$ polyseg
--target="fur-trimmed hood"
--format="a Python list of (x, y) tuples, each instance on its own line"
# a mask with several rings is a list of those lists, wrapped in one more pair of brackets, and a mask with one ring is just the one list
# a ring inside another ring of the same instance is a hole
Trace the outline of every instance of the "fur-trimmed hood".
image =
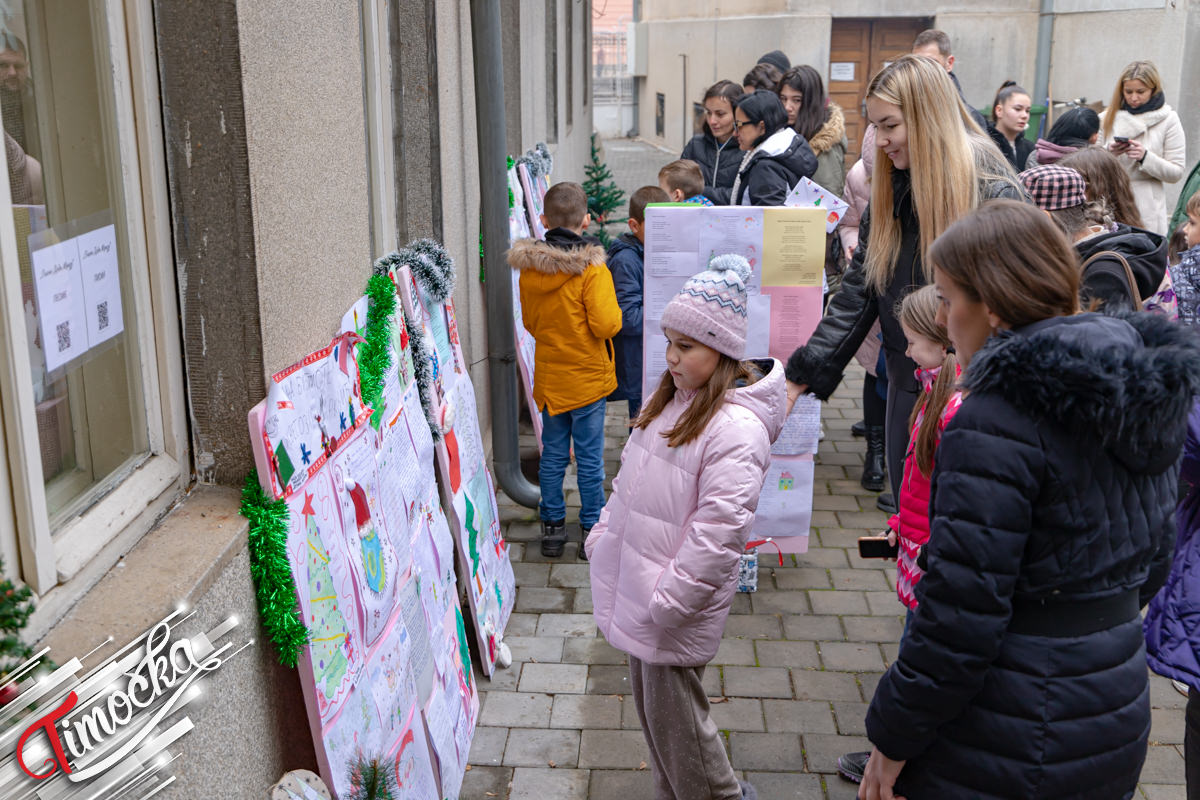
[(1078, 436), (1100, 439), (1111, 455), (1133, 472), (1157, 476), (1176, 462), (1184, 440), (1188, 414), (1200, 387), (1200, 342), (1193, 331), (1155, 314), (1138, 313), (1119, 318), (1087, 313), (1069, 317), (1053, 318), (993, 336), (973, 358), (964, 378), (964, 388), (971, 393), (993, 393), (1037, 420), (1058, 424)]
[(599, 245), (587, 243), (583, 246), (570, 249), (563, 249), (543, 241), (532, 239), (522, 239), (514, 243), (508, 251), (507, 258), (510, 267), (519, 271), (528, 270), (541, 273), (548, 276), (561, 275), (565, 278), (583, 274), (589, 265), (604, 265), (606, 261), (604, 248)]
[(819, 130), (808, 141), (813, 152), (818, 155), (831, 149), (840, 143), (844, 143), (845, 137), (845, 122), (843, 110), (835, 103), (830, 102), (829, 107), (829, 117)]

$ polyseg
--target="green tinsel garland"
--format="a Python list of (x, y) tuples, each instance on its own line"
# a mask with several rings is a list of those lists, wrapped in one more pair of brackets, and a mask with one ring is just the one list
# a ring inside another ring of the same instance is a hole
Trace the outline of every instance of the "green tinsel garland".
[(300, 617), (297, 600), (297, 592), (286, 549), (288, 529), (288, 510), (285, 500), (271, 500), (263, 490), (253, 469), (246, 479), (242, 494), (241, 514), (249, 520), (249, 544), (251, 573), (255, 583), (259, 614), (268, 635), (277, 647), (280, 664), (295, 668), (301, 648), (309, 642), (309, 634)]
[(395, 310), (397, 299), (395, 288), (390, 278), (385, 274), (372, 276), (367, 283), (368, 308), (365, 329), (365, 343), (358, 349), (358, 360), (363, 401), (372, 408), (371, 425), (378, 430), (383, 418), (383, 375), (391, 365), (392, 316)]

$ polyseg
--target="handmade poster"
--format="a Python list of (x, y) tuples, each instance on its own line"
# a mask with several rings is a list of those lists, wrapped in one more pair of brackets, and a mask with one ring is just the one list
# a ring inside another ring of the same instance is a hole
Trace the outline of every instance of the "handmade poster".
[[(392, 373), (395, 412), (378, 431), (367, 423), (373, 411), (362, 404), (355, 345), (363, 340), (366, 306), (359, 303), (343, 319), (345, 329), (330, 345), (273, 377), (266, 398), (249, 415), (252, 446), (264, 491), (286, 499), (288, 513), (287, 553), (297, 593), (298, 608), (311, 639), (300, 653), (299, 670), (321, 775), (339, 794), (347, 791), (347, 769), (358, 757), (380, 758), (403, 767), (407, 797), (442, 799), (442, 764), (431, 751), (424, 713), (436, 691), (441, 693), (454, 756), (446, 761), (448, 781), (461, 783), (464, 760), (457, 757), (459, 742), (469, 747), (477, 714), (464, 714), (444, 699), (459, 682), (470, 687), (470, 666), (456, 588), (453, 535), (438, 499), (433, 438), (420, 399), (410, 354)], [(445, 318), (450, 370), (462, 361), (453, 314)], [(402, 356), (409, 347), (408, 336), (393, 336), (393, 351)]]
[(341, 516), (328, 472), (322, 472), (288, 500), (289, 520), (288, 552), (298, 590), (302, 619), (310, 634), (307, 662), (312, 676), (319, 717), (327, 723), (341, 706), (362, 669), (365, 655), (361, 624), (357, 608), (355, 581), (341, 528)]
[[(383, 631), (396, 604), (396, 590), (400, 577), (400, 564), (379, 499), (380, 485), (376, 467), (376, 437), (373, 430), (365, 427), (339, 450), (329, 464), (328, 471), (339, 503), (345, 547), (355, 578), (366, 647), (372, 647)], [(405, 525), (407, 521), (399, 520), (396, 525)]]
[(81, 355), (88, 349), (87, 312), (78, 247), (74, 238), (30, 250), (31, 255), (41, 337), (47, 371), (52, 371)]
[(471, 737), (466, 733), (473, 730), (478, 717), (479, 702), (477, 690), (471, 679), (469, 655), (464, 623), (457, 605), (448, 609), (442, 628), (444, 635), (435, 645), (435, 659), (438, 665), (438, 674), (432, 693), (423, 710), (431, 743), (438, 760), (443, 794), (447, 797), (457, 797), (469, 755)]
[[(663, 310), (689, 277), (703, 270), (714, 256), (733, 253), (744, 256), (753, 270), (747, 283), (748, 303), (747, 358), (771, 356), (785, 362), (794, 349), (807, 341), (820, 319), (825, 241), (825, 211), (815, 208), (712, 207), (650, 204), (646, 211), (644, 303), (644, 386), (656, 388), (666, 367), (665, 340), (660, 322)], [(812, 454), (816, 452), (819, 423), (819, 404), (812, 400), (797, 404), (780, 440), (787, 442), (773, 450), (773, 459), (792, 458), (809, 466), (790, 469), (788, 478), (777, 475), (765, 483), (753, 532), (755, 538), (773, 537), (784, 552), (805, 552), (811, 511)]]
[(536, 343), (533, 336), (524, 326), (518, 273), (514, 272), (512, 276), (512, 288), (517, 362), (527, 407), (530, 411), (532, 425), (540, 453), (542, 446), (542, 419), (533, 395)]
[(546, 229), (540, 218), (544, 210), (543, 199), (548, 187), (543, 188), (537, 180), (531, 180), (527, 163), (520, 163), (516, 167), (526, 202), (525, 206), (529, 223), (529, 227), (533, 238), (544, 239)]
[(362, 403), (357, 367), (351, 348), (361, 338), (353, 333), (342, 333), (326, 347), (272, 376), (268, 387), (261, 432), (270, 462), (265, 476), (270, 482), (264, 485), (273, 497), (288, 497), (323, 467), (331, 454), (370, 418), (371, 410)]
[(429, 344), (433, 384), (421, 399), (429, 405), (429, 417), (437, 421), (442, 435), (435, 448), (445, 505), (450, 511), (450, 527), (463, 575), (470, 577), (468, 596), (484, 674), (491, 676), (501, 651), (503, 632), (515, 601), (515, 580), (499, 526), (495, 493), (486, 462), (473, 387), (465, 367), (451, 298), (434, 300), (431, 286), (422, 285), (413, 275), (409, 290), (399, 292), (408, 317), (421, 323), (423, 336)]
[(844, 200), (808, 178), (802, 177), (795, 187), (790, 190), (783, 203), (784, 207), (807, 207), (823, 209), (826, 213), (825, 224), (826, 233), (832, 233), (840, 222), (849, 206)]
[(121, 333), (123, 329), (123, 318), (115, 226), (110, 224), (76, 237), (79, 254), (86, 310), (89, 347), (95, 347)]

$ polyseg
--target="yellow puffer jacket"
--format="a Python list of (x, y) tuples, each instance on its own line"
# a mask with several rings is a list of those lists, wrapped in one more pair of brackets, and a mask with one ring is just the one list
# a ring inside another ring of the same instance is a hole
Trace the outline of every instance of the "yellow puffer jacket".
[(567, 250), (531, 238), (515, 242), (508, 253), (508, 264), (520, 272), (520, 295), (524, 325), (535, 338), (534, 398), (539, 410), (546, 408), (550, 414), (558, 414), (585, 406), (612, 393), (617, 385), (611, 339), (622, 329), (622, 317), (611, 275), (605, 264), (605, 250), (596, 244)]

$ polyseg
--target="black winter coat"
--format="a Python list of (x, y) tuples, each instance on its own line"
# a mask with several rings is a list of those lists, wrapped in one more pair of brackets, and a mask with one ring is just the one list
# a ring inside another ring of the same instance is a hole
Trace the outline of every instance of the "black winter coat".
[[(1124, 318), (1083, 314), (1050, 319), (992, 337), (972, 360), (964, 377), (966, 397), (939, 444), (930, 497), (931, 528), (925, 575), (916, 590), (918, 606), (896, 660), (879, 683), (865, 720), (869, 738), (887, 757), (906, 761), (895, 791), (909, 798), (979, 798), (1107, 800), (1132, 796), (1145, 757), (1150, 724), (1149, 687), (1138, 608), (1163, 584), (1174, 542), (1177, 468), (1193, 396), (1200, 387), (1200, 348), (1193, 333), (1159, 316), (1138, 313)], [(1106, 600), (1122, 607), (1101, 617), (1094, 604)]]
[(736, 177), (744, 154), (739, 148), (737, 137), (732, 135), (724, 144), (719, 144), (710, 133), (697, 134), (685, 146), (679, 158), (695, 161), (700, 166), (706, 189), (713, 188), (725, 189), (726, 194), (730, 190)]
[(816, 171), (818, 164), (817, 159), (806, 139), (792, 129), (786, 127), (770, 135), (747, 160), (743, 151), (738, 152), (744, 159), (735, 177), (736, 197), (731, 189), (706, 189), (705, 194), (717, 205), (781, 206), (791, 188), (803, 177), (811, 177)]
[[(895, 272), (891, 283), (882, 295), (865, 282), (865, 259), (870, 237), (871, 207), (867, 207), (861, 218), (858, 245), (838, 291), (829, 301), (825, 314), (807, 343), (792, 354), (786, 365), (786, 379), (799, 384), (806, 384), (818, 398), (827, 399), (839, 385), (846, 365), (860, 346), (876, 319), (880, 321), (888, 381), (888, 400), (885, 427), (888, 472), (895, 492), (898, 487), (909, 436), (908, 418), (916, 399), (918, 386), (914, 373), (917, 365), (905, 355), (907, 342), (895, 313), (897, 304), (909, 293), (927, 282), (922, 276), (919, 226), (911, 193), (909, 173), (905, 170), (894, 170), (893, 177), (894, 214), (899, 220), (902, 238)], [(996, 183), (985, 187), (985, 198), (1027, 199), (1016, 184)]]
[[(1075, 246), (1081, 263), (1093, 256), (1108, 251), (1115, 252), (1125, 257), (1130, 265), (1141, 299), (1146, 300), (1156, 292), (1162, 281), (1167, 268), (1168, 246), (1166, 238), (1153, 232), (1119, 224), (1115, 232), (1103, 233), (1077, 242)], [(1084, 309), (1088, 308), (1092, 300), (1101, 300), (1104, 313), (1128, 312), (1133, 310), (1131, 290), (1123, 265), (1113, 256), (1100, 256), (1083, 271), (1081, 283), (1081, 298)]]
[(1035, 149), (1035, 143), (1030, 141), (1022, 135), (1016, 139), (1016, 151), (1010, 146), (1004, 135), (989, 122), (986, 131), (1001, 152), (1007, 159), (1015, 172), (1019, 173), (1025, 169), (1026, 162)]
[(612, 274), (617, 300), (622, 312), (622, 329), (613, 339), (617, 389), (609, 396), (608, 400), (641, 400), (643, 363), (643, 307), (644, 251), (642, 243), (631, 233), (620, 234), (607, 251), (607, 265)]

